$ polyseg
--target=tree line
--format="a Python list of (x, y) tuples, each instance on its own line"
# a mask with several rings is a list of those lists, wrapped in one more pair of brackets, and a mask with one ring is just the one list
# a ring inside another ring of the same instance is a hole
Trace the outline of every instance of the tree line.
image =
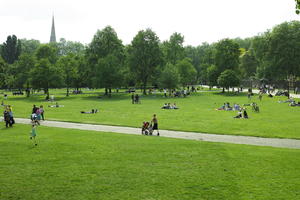
[(49, 98), (49, 88), (68, 88), (66, 93), (68, 97), (70, 88), (78, 90), (83, 87), (98, 88), (105, 88), (105, 94), (110, 95), (112, 88), (129, 87), (141, 87), (145, 94), (148, 87), (166, 88), (170, 90), (194, 84), (207, 84), (211, 86), (219, 86), (225, 88), (240, 86), (241, 81), (246, 79), (283, 80), (296, 81), (300, 75), (300, 21), (291, 21), (282, 23), (265, 32), (250, 38), (223, 39), (212, 44), (204, 43), (198, 46), (183, 46), (184, 36), (179, 33), (172, 34), (168, 40), (161, 42), (155, 32), (149, 29), (139, 31), (130, 44), (124, 45), (117, 35), (116, 31), (110, 26), (96, 32), (91, 42), (87, 45), (62, 39), (56, 43), (42, 44), (37, 40), (18, 39), (15, 35), (8, 36), (6, 41), (0, 47), (0, 88), (26, 90), (28, 96), (31, 89), (43, 89)]

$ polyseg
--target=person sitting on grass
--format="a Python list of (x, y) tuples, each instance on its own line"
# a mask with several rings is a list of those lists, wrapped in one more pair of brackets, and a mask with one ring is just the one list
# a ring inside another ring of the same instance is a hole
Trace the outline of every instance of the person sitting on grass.
[(228, 101), (225, 105), (225, 109), (226, 111), (230, 111), (234, 109), (231, 107), (229, 102)]
[(243, 112), (243, 117), (244, 119), (248, 119), (248, 115), (246, 109), (244, 109)]
[(238, 115), (233, 118), (242, 118), (242, 110), (239, 110), (237, 114)]
[(179, 106), (178, 108), (175, 102), (172, 106), (173, 109), (179, 109)]
[(169, 107), (167, 103), (165, 103), (161, 109), (169, 109)]
[(234, 104), (234, 105), (233, 109), (237, 111), (241, 110), (240, 109), (240, 105), (238, 104)]
[(94, 114), (98, 112), (98, 110), (96, 109), (92, 109), (91, 112), (89, 112), (81, 111), (82, 114)]

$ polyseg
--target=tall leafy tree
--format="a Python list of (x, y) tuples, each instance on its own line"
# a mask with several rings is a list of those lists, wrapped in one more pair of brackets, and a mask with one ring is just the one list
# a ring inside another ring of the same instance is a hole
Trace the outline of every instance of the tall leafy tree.
[(217, 67), (214, 65), (212, 65), (208, 67), (207, 70), (207, 76), (208, 84), (210, 87), (210, 88), (217, 85), (217, 80), (219, 75)]
[(63, 75), (64, 83), (67, 88), (67, 91), (66, 96), (69, 96), (69, 91), (70, 87), (74, 86), (75, 84), (76, 79), (78, 75), (78, 72), (77, 63), (75, 59), (73, 54), (71, 54), (64, 56), (60, 57), (58, 61), (57, 62), (57, 67), (63, 71)]
[(31, 40), (24, 39), (20, 39), (21, 43), (21, 53), (24, 54), (34, 54), (35, 52), (41, 44), (39, 40), (29, 39)]
[(296, 4), (296, 14), (300, 14), (300, 0), (295, 0)]
[(220, 41), (216, 44), (216, 46), (215, 63), (219, 73), (221, 73), (227, 69), (231, 69), (234, 70), (238, 69), (239, 63), (239, 59), (240, 53), (239, 46), (237, 43), (230, 39), (224, 39)]
[(169, 40), (164, 42), (163, 45), (163, 51), (165, 55), (164, 54), (167, 63), (170, 63), (174, 65), (178, 62), (176, 61), (182, 60), (184, 57), (184, 46), (183, 48), (184, 37), (179, 33), (176, 32), (171, 35)]
[(118, 38), (117, 34), (113, 28), (108, 26), (102, 30), (98, 30), (89, 46), (87, 50), (88, 60), (92, 70), (93, 76), (93, 85), (97, 87), (105, 87), (105, 94), (111, 93), (112, 87), (118, 86), (120, 82), (120, 78), (119, 74), (122, 69), (124, 61), (124, 46), (122, 45), (122, 41)]
[(170, 93), (172, 89), (176, 89), (179, 84), (180, 79), (180, 75), (179, 74), (176, 66), (175, 66), (170, 63), (167, 63), (162, 72), (160, 74), (159, 81), (158, 81), (160, 89), (161, 88), (165, 88), (169, 90)]
[(180, 61), (176, 64), (177, 69), (180, 75), (180, 81), (182, 85), (183, 86), (187, 86), (187, 85), (195, 83), (196, 79), (197, 72), (195, 68), (192, 64), (190, 59), (188, 58), (186, 58)]
[(78, 42), (68, 41), (64, 38), (61, 38), (60, 40), (56, 45), (58, 49), (58, 53), (61, 57), (62, 56), (70, 54), (79, 55), (83, 55), (85, 51), (85, 47), (82, 43)]
[(51, 63), (47, 58), (42, 58), (37, 60), (37, 62), (35, 66), (31, 71), (31, 83), (33, 87), (34, 88), (38, 89), (42, 89), (44, 90), (46, 95), (46, 99), (49, 99), (49, 89), (55, 87), (61, 87), (63, 84), (63, 71), (56, 66), (56, 65)]
[(26, 93), (28, 98), (30, 94), (29, 90), (30, 88), (30, 73), (33, 68), (35, 65), (36, 61), (35, 57), (31, 54), (23, 53), (15, 64), (16, 64), (16, 77), (15, 86), (18, 88), (26, 88), (27, 93)]
[(139, 82), (141, 82), (144, 94), (146, 94), (146, 87), (148, 82), (152, 79), (158, 77), (153, 77), (153, 75), (157, 69), (158, 65), (160, 65), (162, 61), (162, 55), (161, 50), (159, 46), (159, 39), (156, 35), (151, 29), (146, 29), (148, 30), (143, 30), (138, 32), (138, 33), (134, 38), (129, 48), (129, 56), (130, 68)]
[(21, 44), (20, 39), (19, 41), (15, 35), (11, 35), (13, 36), (8, 36), (6, 42), (4, 43), (3, 44), (1, 48), (1, 55), (4, 60), (9, 64), (13, 64), (18, 58), (21, 53)]
[(226, 69), (228, 70), (226, 70), (220, 74), (217, 81), (219, 86), (223, 87), (223, 91), (224, 93), (224, 88), (228, 89), (228, 91), (230, 87), (234, 87), (239, 86), (240, 82), (240, 78), (239, 77), (234, 70)]
[(7, 74), (7, 70), (8, 64), (4, 61), (2, 57), (0, 57), (0, 88), (4, 88), (6, 87), (5, 82), (5, 81)]
[(289, 77), (293, 77), (300, 76), (300, 30), (300, 21), (293, 21), (291, 22), (286, 22), (279, 25), (274, 28), (271, 33), (270, 37), (269, 46), (269, 50), (268, 55), (271, 62), (272, 68), (275, 76), (282, 79)]
[(240, 70), (242, 75), (242, 77), (247, 79), (253, 76), (255, 76), (256, 71), (258, 64), (258, 63), (256, 59), (251, 50), (248, 50), (241, 58)]
[(36, 59), (37, 59), (36, 63), (34, 67), (31, 71), (31, 76), (30, 74), (31, 80), (31, 84), (33, 88), (42, 89), (43, 89), (46, 95), (46, 99), (49, 99), (49, 88), (54, 87), (61, 87), (63, 84), (63, 73), (62, 69), (58, 68), (56, 64), (57, 58), (57, 49), (51, 45), (45, 44), (39, 47), (36, 52)]

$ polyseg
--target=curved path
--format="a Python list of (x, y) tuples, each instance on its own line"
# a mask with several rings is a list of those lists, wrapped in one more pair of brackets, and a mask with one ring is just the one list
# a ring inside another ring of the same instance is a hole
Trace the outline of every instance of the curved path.
[[(177, 138), (181, 139), (198, 140), (212, 142), (219, 142), (226, 143), (241, 144), (261, 146), (269, 146), (274, 147), (285, 148), (300, 149), (300, 140), (294, 139), (265, 138), (248, 136), (221, 135), (213, 134), (208, 134), (192, 132), (175, 131), (165, 130), (160, 130), (160, 136), (162, 137)], [(77, 123), (66, 122), (54, 121), (42, 121), (42, 125), (52, 127), (67, 128), (84, 130), (88, 130), (108, 132), (113, 132), (117, 133), (130, 134), (141, 135), (141, 129), (139, 128), (124, 127), (118, 126), (100, 125)], [(22, 118), (15, 118), (16, 123), (26, 124), (30, 124), (31, 120)]]

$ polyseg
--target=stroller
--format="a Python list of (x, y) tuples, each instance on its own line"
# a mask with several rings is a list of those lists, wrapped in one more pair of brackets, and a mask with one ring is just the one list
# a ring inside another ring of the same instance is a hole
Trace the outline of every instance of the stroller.
[(152, 125), (148, 122), (143, 122), (142, 129), (142, 133), (141, 131), (142, 135), (152, 135), (153, 129), (152, 130)]

